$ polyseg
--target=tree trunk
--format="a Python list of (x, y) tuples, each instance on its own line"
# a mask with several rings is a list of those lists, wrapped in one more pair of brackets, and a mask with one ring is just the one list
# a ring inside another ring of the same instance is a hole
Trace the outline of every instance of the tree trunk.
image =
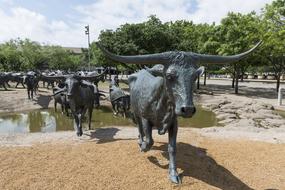
[(276, 89), (277, 93), (278, 93), (280, 85), (280, 74), (278, 74), (276, 75), (277, 79)]
[(235, 86), (235, 74), (233, 74), (232, 83), (232, 88), (236, 87)]
[(206, 86), (206, 81), (207, 77), (206, 73), (207, 74), (205, 69), (204, 74), (204, 86)]
[(197, 89), (200, 89), (200, 76), (198, 76), (197, 83)]
[(244, 80), (244, 68), (242, 66), (241, 71), (241, 82), (245, 81)]
[(236, 69), (235, 83), (235, 94), (238, 94), (238, 88), (239, 74), (239, 69)]

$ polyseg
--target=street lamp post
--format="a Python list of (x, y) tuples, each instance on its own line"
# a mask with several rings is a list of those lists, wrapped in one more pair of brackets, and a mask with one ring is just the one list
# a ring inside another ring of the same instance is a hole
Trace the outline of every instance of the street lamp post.
[(86, 28), (85, 33), (88, 37), (88, 67), (89, 71), (91, 71), (90, 66), (90, 36), (89, 29), (89, 25), (87, 25), (86, 27), (85, 25), (85, 30)]

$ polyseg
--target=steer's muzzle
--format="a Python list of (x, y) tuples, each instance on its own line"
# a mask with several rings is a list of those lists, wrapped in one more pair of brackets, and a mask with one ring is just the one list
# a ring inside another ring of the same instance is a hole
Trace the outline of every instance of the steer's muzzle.
[(72, 94), (71, 93), (67, 93), (66, 96), (67, 96), (67, 100), (70, 100), (72, 96)]
[(178, 115), (186, 118), (188, 118), (192, 117), (195, 113), (196, 112), (196, 108), (193, 106), (182, 106), (179, 111), (180, 112), (176, 114)]

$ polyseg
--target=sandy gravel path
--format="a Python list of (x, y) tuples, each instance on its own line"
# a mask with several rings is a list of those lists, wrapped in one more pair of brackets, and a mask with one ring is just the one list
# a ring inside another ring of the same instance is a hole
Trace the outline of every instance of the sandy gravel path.
[(110, 127), (88, 132), (81, 138), (75, 138), (73, 132), (52, 133), (46, 136), (39, 134), (34, 134), (23, 137), (17, 137), (19, 141), (23, 139), (23, 144), (31, 146), (0, 146), (0, 189), (285, 189), (285, 163), (284, 159), (285, 149), (283, 144), (276, 144), (242, 140), (226, 140), (204, 137), (196, 130), (184, 128), (179, 130), (177, 148), (177, 161), (178, 171), (184, 182), (179, 186), (171, 184), (168, 180), (167, 171), (168, 164), (167, 157), (167, 136), (154, 136), (155, 143), (151, 151), (144, 153), (140, 152), (137, 144), (135, 128), (122, 128)]

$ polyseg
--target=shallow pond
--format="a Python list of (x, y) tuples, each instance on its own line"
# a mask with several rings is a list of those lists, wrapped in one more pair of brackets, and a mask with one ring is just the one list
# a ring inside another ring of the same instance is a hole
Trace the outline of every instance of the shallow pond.
[[(27, 112), (20, 113), (0, 114), (0, 133), (17, 133), (40, 132), (50, 132), (61, 131), (74, 130), (74, 123), (72, 118), (62, 114), (59, 112), (55, 112), (54, 109), (45, 109), (41, 110), (35, 110)], [(121, 117), (114, 117), (111, 108), (106, 106), (101, 106), (99, 110), (93, 110), (92, 125), (93, 128), (113, 126), (134, 126), (133, 122), (129, 119), (125, 119)], [(179, 118), (179, 126), (184, 127), (191, 127), (200, 128), (209, 127), (213, 126), (217, 124), (217, 120), (215, 114), (198, 106), (197, 111), (193, 118), (189, 119)], [(85, 120), (83, 127), (87, 128), (87, 123)]]

